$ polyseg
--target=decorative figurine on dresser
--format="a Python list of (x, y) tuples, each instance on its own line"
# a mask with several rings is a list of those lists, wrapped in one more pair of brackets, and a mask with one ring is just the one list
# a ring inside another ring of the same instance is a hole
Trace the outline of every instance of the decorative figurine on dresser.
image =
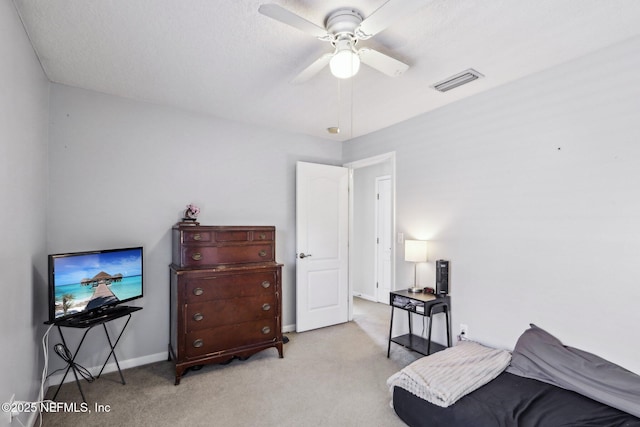
[(283, 358), (283, 340), (281, 322), (281, 264), (275, 263), (275, 226), (204, 226), (182, 222), (175, 225), (172, 230), (173, 255), (170, 270), (170, 331), (169, 358), (175, 362), (175, 385), (179, 384), (181, 378), (187, 369), (205, 364), (230, 362), (234, 357), (243, 360), (260, 351), (273, 347), (277, 349), (279, 357)]

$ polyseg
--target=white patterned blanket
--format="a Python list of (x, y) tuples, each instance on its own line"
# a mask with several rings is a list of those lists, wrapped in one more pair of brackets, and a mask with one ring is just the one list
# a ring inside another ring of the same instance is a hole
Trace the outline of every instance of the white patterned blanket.
[(417, 360), (392, 376), (387, 380), (387, 384), (392, 392), (394, 386), (400, 387), (421, 398), (441, 407), (448, 407), (465, 395), (475, 390), (497, 377), (510, 363), (511, 355), (509, 351), (490, 348), (471, 341), (462, 341), (455, 346)]

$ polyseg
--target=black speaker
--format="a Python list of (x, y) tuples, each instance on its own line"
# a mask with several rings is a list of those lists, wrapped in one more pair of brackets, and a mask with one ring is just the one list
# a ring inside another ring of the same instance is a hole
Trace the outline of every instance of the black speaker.
[(444, 296), (448, 294), (449, 290), (449, 261), (445, 260), (436, 260), (436, 294)]

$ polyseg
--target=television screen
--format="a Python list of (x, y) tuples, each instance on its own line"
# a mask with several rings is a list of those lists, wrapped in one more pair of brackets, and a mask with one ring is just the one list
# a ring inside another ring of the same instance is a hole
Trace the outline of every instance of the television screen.
[(52, 322), (89, 313), (138, 298), (143, 297), (143, 248), (139, 247), (49, 255), (49, 321)]

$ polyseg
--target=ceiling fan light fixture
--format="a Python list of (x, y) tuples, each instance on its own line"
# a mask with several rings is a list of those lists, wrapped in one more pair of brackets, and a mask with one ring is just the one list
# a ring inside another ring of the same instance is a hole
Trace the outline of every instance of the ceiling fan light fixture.
[(360, 40), (369, 39), (387, 28), (395, 20), (403, 15), (407, 15), (417, 10), (426, 4), (425, 0), (385, 0), (384, 4), (375, 10), (365, 18), (363, 14), (351, 7), (335, 9), (326, 18), (322, 27), (285, 8), (274, 3), (261, 4), (258, 9), (261, 14), (313, 36), (322, 41), (331, 43), (334, 48), (333, 52), (324, 54), (309, 65), (294, 78), (290, 83), (302, 83), (308, 80), (329, 65), (332, 73), (336, 78), (347, 79), (358, 73), (361, 62), (378, 71), (390, 77), (395, 77), (404, 73), (410, 66), (392, 57), (370, 48), (355, 49), (357, 44)]
[(330, 69), (332, 74), (336, 77), (342, 79), (350, 78), (358, 73), (360, 66), (360, 59), (357, 53), (354, 51), (350, 40), (341, 40), (336, 43), (336, 51), (330, 61)]

